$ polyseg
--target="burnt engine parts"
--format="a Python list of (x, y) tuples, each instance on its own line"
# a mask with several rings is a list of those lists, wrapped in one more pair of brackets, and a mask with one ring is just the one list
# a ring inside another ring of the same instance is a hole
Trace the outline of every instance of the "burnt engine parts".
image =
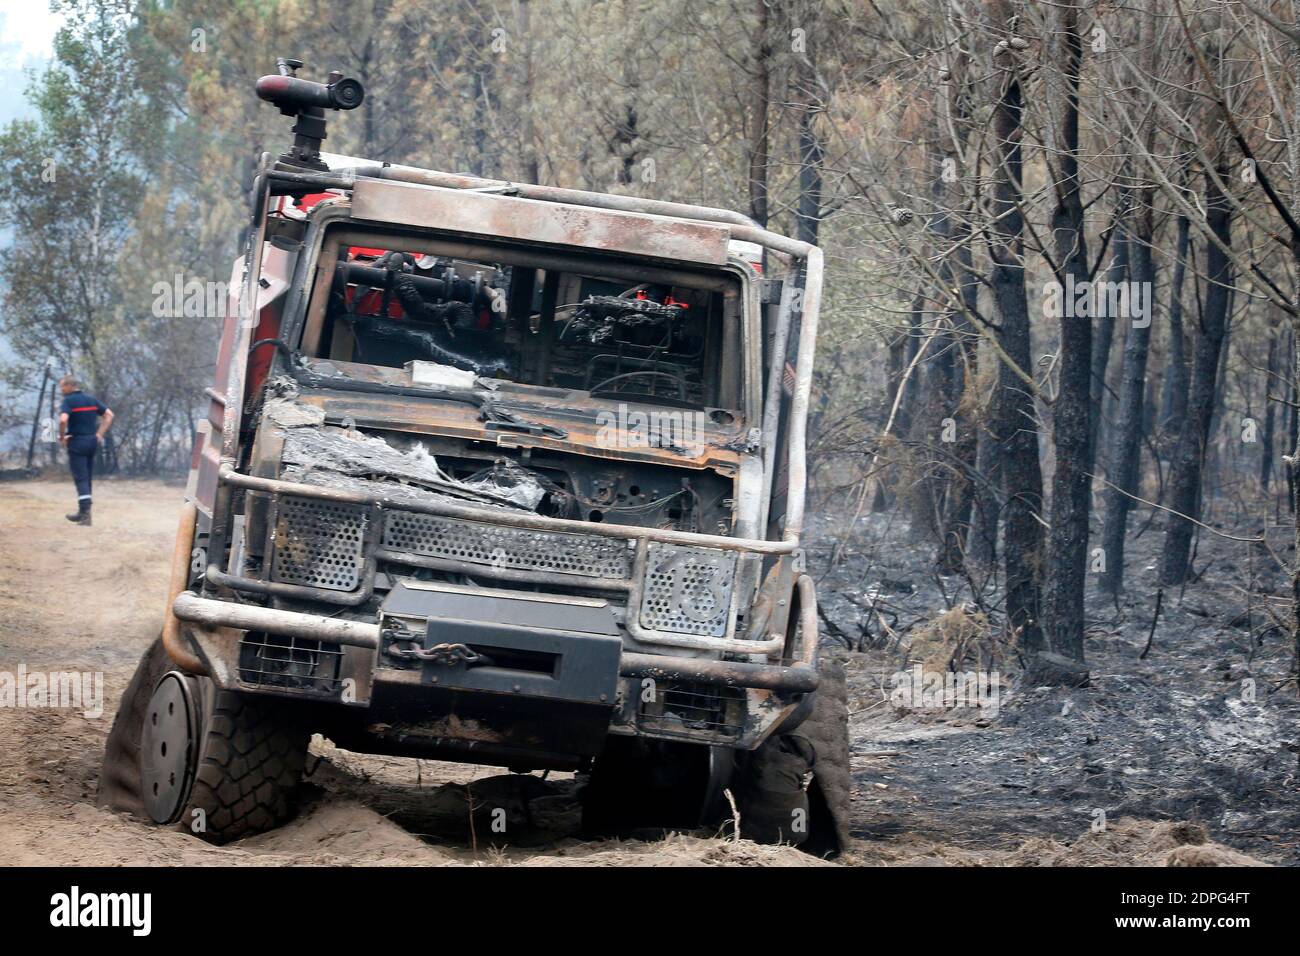
[(622, 338), (628, 331), (640, 328), (654, 330), (660, 334), (671, 333), (672, 327), (688, 306), (673, 301), (668, 296), (665, 302), (659, 302), (647, 297), (626, 298), (621, 296), (591, 295), (575, 308), (571, 322), (571, 329), (576, 336), (585, 338), (594, 345)]
[[(368, 359), (367, 350), (391, 350), (394, 354), (421, 355), (429, 360), (489, 377), (507, 372), (512, 364), (493, 334), (499, 327), (497, 284), (504, 278), (499, 273), (491, 283), (457, 276), (453, 267), (447, 266), (441, 278), (414, 274), (412, 256), (390, 251), (372, 264), (353, 261), (338, 265), (331, 293), (331, 312), (346, 316), (352, 325), (363, 361)], [(357, 307), (373, 291), (378, 293), (377, 314), (361, 314)], [(392, 301), (399, 303), (407, 318), (399, 321), (388, 317)]]

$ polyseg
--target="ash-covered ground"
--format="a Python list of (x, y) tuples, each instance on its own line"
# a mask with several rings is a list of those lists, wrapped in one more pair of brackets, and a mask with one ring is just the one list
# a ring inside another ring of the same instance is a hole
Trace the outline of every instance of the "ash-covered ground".
[[(1166, 591), (1148, 655), (1143, 660), (1156, 603), (1156, 568), (1163, 541), (1161, 517), (1132, 516), (1126, 593), (1117, 604), (1090, 588), (1086, 619), (1086, 656), (1092, 679), (1084, 689), (1026, 685), (1016, 647), (1002, 637), (1001, 594), (992, 579), (980, 595), (982, 581), (937, 575), (932, 550), (895, 514), (865, 515), (847, 537), (844, 523), (823, 518), (808, 555), (822, 604), (824, 647), (845, 655), (850, 677), (855, 789), (854, 830), (865, 858), (908, 835), (946, 850), (1012, 851), (1033, 839), (1095, 841), (1119, 820), (1189, 823), (1223, 844), (1270, 863), (1300, 864), (1300, 798), (1297, 794), (1300, 715), (1285, 573), (1278, 561), (1293, 561), (1292, 530), (1282, 525), (1267, 530), (1268, 548), (1200, 532), (1195, 566), (1203, 577), (1184, 588)], [(976, 694), (937, 700), (898, 693), (914, 686), (894, 675), (984, 668), (1001, 678), (983, 699)], [(1244, 538), (1259, 531), (1221, 528), (1225, 533)]]

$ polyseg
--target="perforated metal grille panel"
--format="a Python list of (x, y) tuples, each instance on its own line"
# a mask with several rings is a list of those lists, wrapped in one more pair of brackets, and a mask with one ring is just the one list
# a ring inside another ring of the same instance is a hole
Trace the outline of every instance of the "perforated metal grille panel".
[(736, 562), (736, 553), (713, 549), (675, 546), (655, 542), (649, 545), (646, 577), (640, 610), (640, 624), (647, 629), (679, 633), (720, 637), (726, 634)]
[(387, 550), (462, 561), (496, 568), (541, 571), (592, 578), (622, 580), (630, 576), (632, 556), (626, 542), (601, 536), (537, 531), (496, 526), (435, 516), (396, 511), (386, 515), (383, 544)]
[(689, 682), (661, 681), (656, 684), (655, 693), (651, 699), (642, 698), (639, 724), (643, 730), (657, 732), (667, 735), (691, 735), (695, 733), (710, 736), (738, 737), (742, 734), (745, 696), (744, 691), (738, 688)]
[(333, 590), (352, 591), (358, 587), (363, 561), (363, 546), (370, 518), (366, 507), (303, 498), (285, 497), (279, 500), (277, 509), (272, 579), (278, 582), (311, 586)]
[(247, 631), (239, 643), (239, 678), (246, 683), (281, 687), (298, 690), (336, 693), (341, 687), (339, 675), (343, 652), (340, 645), (301, 638), (267, 634)]

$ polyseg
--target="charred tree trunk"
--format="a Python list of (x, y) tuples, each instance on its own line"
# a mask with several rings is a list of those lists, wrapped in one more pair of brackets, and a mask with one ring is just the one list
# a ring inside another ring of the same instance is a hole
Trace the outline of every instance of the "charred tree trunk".
[(1178, 438), (1186, 415), (1188, 396), (1188, 373), (1186, 360), (1183, 321), (1182, 293), (1190, 247), (1189, 222), (1185, 216), (1178, 216), (1174, 271), (1172, 276), (1169, 303), (1169, 348), (1162, 395), (1162, 412), (1160, 425), (1162, 433)]
[[(1089, 444), (1094, 454), (1094, 466), (1100, 463), (1102, 412), (1107, 395), (1107, 375), (1114, 335), (1115, 323), (1112, 317), (1102, 317), (1095, 322), (1096, 333), (1093, 340), (1090, 400)], [(1117, 205), (1111, 240), (1113, 251), (1111, 262), (1104, 275), (1104, 281), (1108, 283), (1125, 282), (1129, 273), (1130, 245), (1128, 234), (1128, 199), (1125, 195)]]
[(522, 52), (521, 76), (520, 80), (521, 94), (523, 153), (523, 174), (526, 182), (540, 184), (540, 164), (537, 143), (535, 111), (535, 77), (531, 15), (529, 0), (519, 0), (517, 11)]
[[(1112, 450), (1107, 465), (1108, 483), (1103, 494), (1104, 506), (1102, 552), (1105, 562), (1099, 582), (1104, 593), (1117, 594), (1123, 586), (1125, 540), (1128, 514), (1138, 487), (1145, 408), (1146, 376), (1149, 352), (1152, 298), (1147, 292), (1148, 314), (1134, 317), (1127, 330), (1122, 367), (1118, 417), (1113, 434)], [(1147, 191), (1139, 197), (1135, 218), (1135, 231), (1130, 244), (1132, 281), (1138, 289), (1154, 289), (1154, 270), (1152, 254), (1154, 235), (1153, 193)]]
[[(1288, 410), (1288, 432), (1287, 447), (1295, 452), (1300, 445), (1300, 336), (1296, 332), (1296, 322), (1293, 320), (1289, 333), (1289, 345), (1288, 354), (1290, 358), (1289, 377), (1291, 384), (1289, 391), (1290, 403)], [(1288, 507), (1292, 513), (1296, 513), (1295, 504), (1297, 489), (1300, 485), (1295, 479), (1295, 468), (1289, 466), (1285, 471), (1288, 489), (1287, 497)]]
[[(991, 431), (999, 450), (1004, 496), (1005, 535), (1003, 548), (1007, 625), (1028, 652), (1041, 650), (1040, 587), (1043, 553), (1043, 531), (1041, 523), (1043, 487), (1034, 396), (1028, 383), (1004, 362), (999, 369), (998, 400)], [(1023, 253), (1022, 178), (1023, 170), (1022, 137), (1023, 91), (1014, 52), (1007, 50), (1000, 58), (1000, 88), (992, 119), (996, 154), (992, 209), (995, 217), (990, 246), (993, 267), (990, 281), (999, 318), (998, 340), (1008, 359), (1027, 375), (1033, 369)], [(1011, 23), (1009, 4), (1001, 2), (991, 4), (1001, 25)]]
[[(912, 528), (942, 545), (942, 520), (952, 469), (947, 450), (946, 422), (952, 415), (957, 402), (957, 365), (955, 357), (956, 342), (952, 332), (950, 312), (944, 312), (934, 332), (926, 359), (922, 393), (923, 409), (913, 446), (917, 450), (919, 470), (913, 497)], [(948, 248), (952, 229), (948, 214), (943, 211), (943, 153), (932, 143), (931, 153), (932, 165), (931, 194), (935, 207), (941, 211), (931, 218), (928, 228), (935, 238), (934, 246), (941, 251)], [(943, 288), (952, 289), (955, 283), (952, 262), (945, 256), (938, 269)], [(939, 316), (937, 311), (919, 316), (922, 321), (928, 316)]]
[(804, 4), (797, 15), (806, 32), (804, 49), (796, 55), (794, 67), (794, 97), (797, 114), (798, 192), (795, 212), (796, 222), (796, 238), (812, 244), (817, 244), (822, 213), (822, 168), (824, 160), (823, 146), (816, 127), (816, 118), (822, 107), (816, 62), (819, 3)]
[[(1060, 322), (1059, 389), (1053, 408), (1053, 439), (1055, 452), (1048, 560), (1043, 596), (1043, 615), (1046, 646), (1057, 653), (1083, 661), (1084, 592), (1091, 497), (1090, 391), (1092, 350), (1092, 315), (1075, 317), (1063, 308)], [(1053, 239), (1063, 288), (1069, 276), (1084, 282), (1089, 273), (1078, 163), (1079, 133), (1078, 92), (1082, 52), (1077, 6), (1068, 2), (1061, 7), (1058, 34), (1062, 39), (1061, 82), (1065, 85), (1060, 110), (1059, 162), (1056, 172), (1058, 201), (1052, 217)]]
[(905, 438), (911, 435), (914, 412), (917, 404), (919, 368), (913, 368), (914, 362), (918, 367), (917, 353), (920, 347), (925, 302), (923, 293), (919, 291), (914, 295), (911, 305), (909, 330), (904, 340), (902, 369), (898, 388), (902, 392), (895, 421), (895, 434)]
[(1279, 358), (1280, 352), (1278, 330), (1273, 330), (1269, 336), (1267, 359), (1267, 373), (1265, 377), (1263, 400), (1265, 408), (1263, 426), (1261, 436), (1261, 454), (1259, 478), (1262, 491), (1268, 494), (1272, 473), (1276, 426), (1276, 405), (1270, 398), (1271, 390), (1275, 388), (1275, 384), (1280, 378)]
[[(1196, 334), (1187, 414), (1172, 465), (1170, 484), (1169, 506), (1175, 513), (1169, 515), (1159, 578), (1164, 585), (1177, 585), (1187, 579), (1194, 519), (1198, 519), (1202, 476), (1206, 446), (1215, 409), (1220, 352), (1225, 334), (1232, 278), (1231, 262), (1216, 242), (1209, 242), (1206, 251), (1206, 270), (1208, 285), (1201, 325)], [(1231, 244), (1231, 206), (1213, 179), (1207, 173), (1205, 192), (1208, 227), (1225, 247)], [(1219, 175), (1225, 181), (1228, 177), (1227, 168), (1220, 168)]]
[(802, 105), (799, 116), (798, 146), (799, 152), (799, 191), (796, 212), (796, 236), (799, 240), (813, 244), (817, 243), (821, 216), (822, 175), (823, 149), (814, 124), (818, 108), (811, 96)]
[[(973, 330), (965, 312), (953, 309), (948, 316), (953, 328), (956, 352), (953, 379), (954, 404), (950, 412), (955, 428), (955, 441), (952, 445), (952, 476), (942, 522), (941, 543), (936, 562), (943, 573), (955, 573), (961, 569), (967, 550), (972, 514), (976, 496), (977, 448), (977, 422), (975, 417), (978, 362)], [(971, 271), (972, 264), (969, 243), (963, 243), (957, 253), (957, 279), (961, 297), (967, 310), (976, 308), (978, 287)]]
[[(962, 570), (966, 555), (976, 486), (977, 440), (976, 396), (978, 364), (977, 337), (969, 317), (978, 306), (978, 284), (973, 268), (968, 219), (957, 217), (948, 221), (947, 237), (955, 251), (945, 265), (944, 281), (948, 289), (955, 289), (960, 301), (950, 304), (945, 317), (953, 352), (948, 413), (953, 423), (947, 498), (941, 518), (940, 541), (936, 561), (941, 573), (954, 574)], [(967, 94), (968, 61), (965, 53), (958, 52), (950, 65), (946, 94), (939, 101), (941, 108), (938, 135), (942, 156), (939, 183), (950, 183), (944, 190), (949, 208), (960, 209), (968, 206), (957, 172), (962, 163), (967, 141), (969, 98)], [(942, 170), (950, 168), (954, 175), (944, 176)]]
[[(1289, 499), (1290, 508), (1295, 519), (1295, 531), (1293, 542), (1295, 549), (1295, 563), (1292, 570), (1292, 632), (1293, 652), (1300, 661), (1300, 505), (1300, 445), (1297, 441), (1297, 417), (1300, 412), (1296, 404), (1300, 399), (1300, 295), (1293, 295), (1292, 304), (1294, 310), (1290, 327), (1291, 343), (1290, 357), (1291, 361), (1292, 400), (1290, 426), (1291, 455), (1284, 458), (1290, 494)], [(1300, 236), (1292, 235), (1291, 250), (1298, 276), (1300, 274)]]
[(758, 19), (754, 45), (752, 85), (751, 131), (748, 164), (748, 176), (750, 217), (766, 228), (769, 214), (769, 147), (770, 133), (769, 118), (772, 96), (771, 66), (772, 48), (769, 22), (770, 16), (769, 0), (756, 0)]
[[(905, 367), (904, 358), (907, 338), (907, 334), (898, 334), (888, 343), (885, 394), (878, 420), (878, 434), (882, 434), (887, 423), (901, 384), (901, 378)], [(875, 486), (871, 508), (874, 513), (881, 513), (890, 509), (893, 498), (883, 472), (878, 472), (875, 478)]]
[[(998, 555), (997, 547), (1001, 508), (997, 490), (1001, 487), (1001, 472), (998, 447), (994, 436), (986, 429), (978, 429), (976, 433), (976, 472), (980, 479), (975, 487), (973, 514), (968, 536), (968, 554), (972, 561), (984, 567), (992, 568), (996, 563)], [(995, 395), (981, 406), (981, 421), (991, 421), (996, 411), (997, 400)]]

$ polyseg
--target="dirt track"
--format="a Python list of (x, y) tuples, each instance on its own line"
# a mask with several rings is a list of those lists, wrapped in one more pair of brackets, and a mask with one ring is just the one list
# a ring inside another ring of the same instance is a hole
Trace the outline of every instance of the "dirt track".
[[(282, 830), (216, 849), (182, 833), (155, 829), (93, 806), (101, 750), (120, 693), (158, 626), (179, 485), (140, 481), (100, 482), (96, 489), (95, 527), (73, 527), (62, 518), (72, 499), (68, 482), (0, 483), (0, 673), (69, 671), (103, 672), (104, 714), (92, 718), (70, 709), (0, 707), (0, 864), (226, 864), (818, 865), (794, 849), (684, 835), (653, 843), (582, 842), (573, 838), (577, 819), (572, 780), (510, 777), (486, 768), (341, 753), (318, 739), (309, 762), (309, 799), (300, 817)], [(857, 830), (866, 840), (856, 846), (849, 862), (888, 864), (1223, 863), (1249, 859), (1210, 843), (1196, 824), (1114, 820), (1104, 834), (1086, 833), (1086, 820), (1059, 833), (998, 840), (954, 840), (958, 822), (950, 803), (932, 809), (947, 825), (935, 832), (925, 825), (930, 794), (882, 788), (879, 749), (896, 745), (858, 739), (855, 760)], [(504, 849), (489, 846), (483, 810), (504, 807), (511, 841)], [(896, 801), (914, 807), (906, 826), (880, 831), (880, 812)], [(913, 737), (925, 737), (925, 725), (907, 723)]]

